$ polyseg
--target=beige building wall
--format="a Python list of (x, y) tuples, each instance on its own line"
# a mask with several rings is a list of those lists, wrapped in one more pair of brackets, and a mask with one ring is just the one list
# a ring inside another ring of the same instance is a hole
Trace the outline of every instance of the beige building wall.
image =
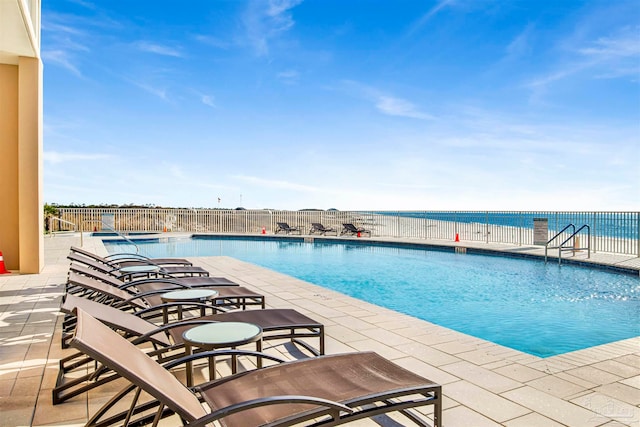
[(42, 93), (42, 64), (40, 58), (40, 0), (1, 0), (0, 5), (0, 247), (6, 268), (20, 273), (39, 273), (44, 265), (42, 183)]
[(19, 269), (19, 230), (18, 189), (18, 65), (0, 64), (0, 252), (2, 252), (7, 270)]

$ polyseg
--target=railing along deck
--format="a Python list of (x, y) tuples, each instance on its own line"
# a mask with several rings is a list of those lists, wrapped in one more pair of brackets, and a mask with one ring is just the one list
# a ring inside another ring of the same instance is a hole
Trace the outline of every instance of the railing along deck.
[(363, 211), (309, 210), (300, 211), (266, 210), (181, 209), (141, 208), (59, 208), (61, 221), (55, 221), (55, 227), (64, 227), (65, 223), (84, 224), (93, 221), (106, 223), (119, 232), (134, 231), (162, 232), (166, 231), (256, 234), (264, 231), (269, 234), (275, 233), (277, 222), (287, 222), (290, 226), (302, 228), (304, 234), (309, 232), (312, 223), (318, 223), (341, 230), (344, 222), (371, 230), (372, 236), (408, 239), (436, 239), (453, 240), (457, 234), (462, 242), (466, 241), (520, 245), (534, 245), (534, 219), (545, 218), (548, 224), (547, 236), (552, 237), (568, 224), (588, 224), (592, 237), (591, 248), (592, 252), (605, 252), (617, 254), (640, 256), (640, 212), (603, 212), (525, 211)]

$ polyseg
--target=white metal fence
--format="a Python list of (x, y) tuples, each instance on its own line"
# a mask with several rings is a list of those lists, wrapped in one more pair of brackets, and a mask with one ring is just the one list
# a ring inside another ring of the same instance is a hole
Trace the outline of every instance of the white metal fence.
[[(342, 231), (344, 223), (350, 223), (371, 231), (372, 236), (405, 239), (436, 239), (468, 241), (522, 245), (532, 245), (534, 241), (533, 219), (544, 218), (548, 224), (547, 234), (550, 238), (569, 224), (573, 224), (578, 228), (585, 224), (589, 226), (591, 251), (640, 256), (640, 212), (575, 212), (531, 211), (318, 211), (234, 210), (206, 209), (60, 208), (60, 221), (50, 221), (52, 231), (66, 230), (87, 231), (115, 229), (121, 232), (142, 231), (162, 232), (169, 231), (253, 234), (264, 232), (271, 235), (276, 231), (278, 222), (284, 222), (293, 227), (299, 227), (304, 235), (309, 233), (313, 222)], [(584, 244), (589, 236), (581, 234)]]

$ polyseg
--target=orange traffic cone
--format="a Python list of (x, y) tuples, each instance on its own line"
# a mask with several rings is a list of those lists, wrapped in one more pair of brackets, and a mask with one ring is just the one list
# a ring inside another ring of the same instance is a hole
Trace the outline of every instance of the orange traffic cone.
[(6, 270), (4, 261), (3, 256), (1, 250), (0, 253), (0, 274), (7, 274), (11, 273), (7, 270)]
[(455, 242), (460, 242), (459, 235), (460, 234), (456, 233), (455, 238)]
[(163, 232), (167, 232), (167, 228), (166, 225), (163, 229)]

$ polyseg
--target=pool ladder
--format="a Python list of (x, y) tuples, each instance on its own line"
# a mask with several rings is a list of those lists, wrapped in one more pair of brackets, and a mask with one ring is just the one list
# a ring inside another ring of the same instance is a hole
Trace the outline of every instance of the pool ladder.
[[(563, 251), (571, 251), (574, 256), (576, 252), (582, 250), (587, 250), (587, 258), (590, 258), (591, 249), (591, 239), (590, 226), (586, 224), (583, 225), (576, 230), (575, 224), (568, 224), (545, 244), (545, 263), (547, 262), (548, 256), (548, 249), (558, 249), (558, 264), (561, 265)], [(557, 246), (549, 246), (552, 242), (564, 234), (564, 233), (571, 228), (571, 234)], [(580, 242), (578, 234), (586, 228), (587, 235), (587, 247), (580, 247)], [(570, 245), (566, 244), (571, 241)]]

